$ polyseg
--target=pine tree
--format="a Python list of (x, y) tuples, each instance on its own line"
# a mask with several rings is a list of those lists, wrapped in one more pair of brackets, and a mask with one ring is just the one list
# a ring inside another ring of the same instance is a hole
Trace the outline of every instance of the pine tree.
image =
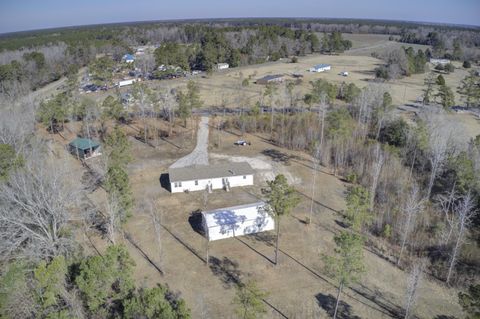
[(370, 195), (369, 191), (365, 188), (359, 185), (351, 188), (347, 196), (347, 203), (346, 218), (348, 222), (352, 227), (356, 231), (362, 231), (363, 227), (370, 224), (373, 220), (373, 216), (370, 207)]
[(467, 107), (477, 106), (478, 108), (480, 105), (480, 77), (476, 71), (471, 70), (467, 76), (462, 80), (460, 85), (458, 88), (458, 93), (462, 95)]
[(245, 319), (251, 319), (262, 318), (265, 313), (267, 312), (266, 305), (262, 300), (268, 296), (267, 293), (259, 289), (255, 281), (251, 280), (244, 284), (240, 283), (236, 288), (236, 294), (232, 304), (236, 304), (235, 312), (240, 318)]
[(334, 240), (336, 244), (335, 256), (323, 256), (325, 262), (327, 274), (335, 279), (338, 285), (337, 295), (335, 309), (333, 318), (336, 319), (339, 302), (341, 294), (345, 286), (358, 281), (362, 273), (365, 272), (365, 267), (363, 263), (363, 239), (360, 235), (346, 231), (344, 231), (339, 235), (335, 236)]
[(268, 187), (266, 191), (265, 189), (267, 199), (268, 209), (275, 219), (277, 235), (276, 236), (275, 263), (276, 265), (278, 262), (279, 237), (280, 231), (280, 220), (282, 216), (288, 215), (295, 206), (299, 203), (300, 199), (296, 193), (294, 187), (290, 186), (287, 181), (284, 175), (280, 174), (281, 175), (277, 175), (273, 181), (267, 181)]

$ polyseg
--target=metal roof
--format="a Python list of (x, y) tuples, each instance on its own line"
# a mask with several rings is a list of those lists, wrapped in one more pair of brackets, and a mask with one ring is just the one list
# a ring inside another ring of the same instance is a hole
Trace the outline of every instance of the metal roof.
[(314, 68), (318, 68), (331, 67), (331, 65), (329, 64), (318, 64), (314, 66)]
[(206, 232), (206, 236), (209, 241), (222, 239), (236, 236), (240, 236), (274, 229), (274, 219), (269, 213), (269, 206), (264, 202), (258, 202), (249, 204), (231, 207), (217, 209), (212, 211), (202, 212), (203, 218), (203, 227)]
[(255, 172), (247, 162), (240, 162), (238, 163), (217, 164), (211, 165), (198, 165), (186, 167), (174, 168), (169, 168), (169, 178), (170, 182), (175, 182), (197, 180), (226, 177), (237, 176), (250, 175)]
[(275, 74), (277, 75), (267, 75), (260, 79), (258, 80), (265, 80), (267, 81), (279, 78), (281, 78), (284, 76), (280, 74)]
[(69, 145), (78, 149), (83, 150), (87, 150), (92, 148), (96, 148), (100, 146), (101, 145), (97, 142), (86, 138), (76, 138), (76, 139), (69, 143)]
[(136, 58), (131, 54), (125, 54), (123, 57), (124, 60), (133, 60)]
[(243, 223), (244, 221), (253, 220), (257, 219), (259, 214), (268, 214), (267, 204), (262, 201), (253, 203), (229, 207), (225, 208), (221, 208), (209, 211), (201, 212), (206, 222), (207, 227), (212, 227), (230, 225), (239, 223)]

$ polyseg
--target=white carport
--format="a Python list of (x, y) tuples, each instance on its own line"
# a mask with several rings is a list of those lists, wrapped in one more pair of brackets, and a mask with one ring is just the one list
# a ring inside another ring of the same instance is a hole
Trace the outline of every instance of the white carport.
[(274, 220), (266, 208), (267, 203), (261, 202), (254, 203), (202, 212), (202, 226), (205, 232), (205, 235), (208, 241), (212, 241), (222, 239), (256, 233), (266, 231), (273, 230), (275, 226)]

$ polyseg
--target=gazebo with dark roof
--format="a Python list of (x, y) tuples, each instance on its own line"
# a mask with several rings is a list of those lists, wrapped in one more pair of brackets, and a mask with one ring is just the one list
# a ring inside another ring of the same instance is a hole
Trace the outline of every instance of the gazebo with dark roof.
[(101, 155), (100, 150), (101, 145), (97, 142), (90, 139), (84, 138), (77, 138), (69, 143), (69, 148), (70, 152), (80, 158), (85, 159), (96, 156)]

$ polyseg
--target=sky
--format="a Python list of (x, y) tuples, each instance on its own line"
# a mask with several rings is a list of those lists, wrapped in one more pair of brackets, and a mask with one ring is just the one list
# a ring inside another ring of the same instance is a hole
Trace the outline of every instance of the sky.
[(201, 18), (271, 17), (300, 17), (353, 18), (401, 20), (476, 25), (480, 25), (480, 0), (322, 0), (167, 0), (15, 0), (0, 0), (0, 33), (57, 27), (121, 22)]

